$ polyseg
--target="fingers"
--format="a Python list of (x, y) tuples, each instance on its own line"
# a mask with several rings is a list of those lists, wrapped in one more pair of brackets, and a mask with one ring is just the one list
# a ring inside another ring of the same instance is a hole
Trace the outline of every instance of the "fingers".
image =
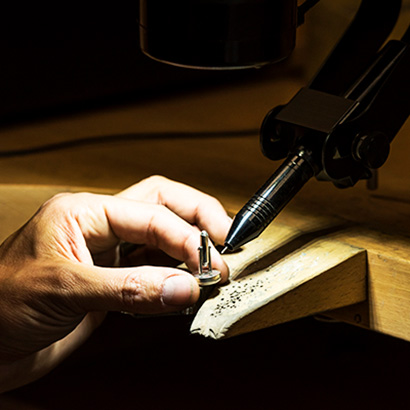
[(142, 181), (119, 193), (118, 196), (134, 200), (147, 202), (164, 205), (185, 220), (192, 224), (196, 225), (201, 229), (207, 230), (213, 241), (218, 244), (223, 244), (231, 224), (231, 219), (227, 214), (220, 202), (211, 196), (186, 185), (158, 176), (153, 176)]
[[(197, 271), (198, 264), (199, 229), (192, 225), (164, 206), (155, 204), (140, 202), (119, 197), (87, 194), (73, 194), (57, 198), (50, 206), (53, 224), (48, 223), (42, 228), (49, 231), (48, 236), (61, 234), (62, 238), (56, 237), (54, 241), (60, 245), (56, 248), (66, 256), (70, 251), (78, 254), (82, 248), (77, 246), (84, 238), (88, 248), (94, 255), (110, 249), (120, 240), (136, 244), (144, 244), (151, 245), (163, 251), (173, 258), (185, 262), (191, 271)], [(214, 269), (220, 270), (223, 282), (227, 279), (229, 272), (226, 263), (212, 245), (211, 252)], [(71, 226), (71, 229), (56, 229), (59, 225)], [(81, 232), (81, 238), (77, 235), (67, 234), (67, 232)], [(47, 215), (43, 215), (42, 220), (50, 221)], [(69, 243), (64, 245), (64, 241), (69, 237)], [(60, 211), (61, 216), (57, 216)]]
[[(163, 206), (159, 205), (142, 203), (114, 197), (107, 197), (104, 204), (105, 208), (105, 214), (114, 233), (120, 238), (125, 241), (137, 244), (144, 244), (153, 245), (162, 250), (175, 259), (185, 262), (191, 271), (196, 271), (198, 268), (198, 248), (200, 244), (200, 239), (199, 230)], [(211, 244), (211, 256), (214, 268), (221, 271), (223, 282), (227, 279), (229, 272), (226, 264), (217, 250)]]
[(65, 302), (71, 305), (74, 312), (79, 313), (91, 311), (124, 311), (145, 314), (161, 313), (181, 310), (195, 303), (199, 296), (199, 287), (196, 280), (188, 273), (178, 269), (146, 266), (134, 268), (117, 268), (113, 269), (94, 267), (90, 268), (83, 265), (70, 263), (63, 267), (72, 284), (69, 296)]
[[(66, 259), (71, 253), (81, 262), (87, 261), (86, 248), (97, 258), (102, 255), (113, 258), (112, 251), (121, 240), (135, 244), (147, 244), (163, 251), (173, 258), (185, 262), (190, 270), (195, 272), (198, 268), (199, 229), (206, 229), (212, 239), (225, 237), (230, 221), (220, 203), (213, 198), (189, 187), (159, 177), (155, 177), (144, 181), (116, 196), (86, 194), (82, 193), (60, 196), (51, 201), (42, 210), (38, 218), (49, 223), (36, 225), (49, 233), (46, 237), (55, 237), (56, 246), (51, 250), (61, 252)], [(213, 267), (221, 272), (223, 282), (227, 280), (229, 273), (228, 267), (214, 247), (210, 246)], [(137, 201), (139, 197), (148, 198), (148, 201)], [(80, 244), (85, 241), (86, 247)], [(211, 232), (217, 232), (214, 237)], [(47, 244), (53, 242), (47, 239)], [(45, 236), (43, 231), (40, 236)]]

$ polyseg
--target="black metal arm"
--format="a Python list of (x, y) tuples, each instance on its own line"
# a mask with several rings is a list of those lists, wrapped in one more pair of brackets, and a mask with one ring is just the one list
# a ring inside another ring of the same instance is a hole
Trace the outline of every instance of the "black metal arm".
[(378, 53), (379, 48), (389, 34), (398, 16), (400, 1), (378, 2), (363, 0), (354, 21), (318, 73), (307, 87), (302, 89), (287, 105), (277, 107), (269, 113), (262, 124), (261, 135), (261, 147), (264, 154), (271, 159), (287, 158), (279, 168), (236, 215), (225, 242), (226, 249), (234, 250), (258, 236), (283, 208), (314, 174), (319, 179), (332, 181), (338, 187), (353, 186), (359, 179), (370, 178), (374, 170), (383, 165), (389, 155), (390, 143), (409, 115), (410, 109), (410, 83), (408, 79), (410, 71), (409, 30), (400, 41), (391, 41)]
[(269, 158), (276, 160), (292, 155), (301, 146), (311, 151), (316, 165), (316, 175), (318, 179), (331, 181), (340, 187), (352, 186), (360, 179), (369, 178), (372, 170), (381, 167), (388, 157), (390, 144), (396, 134), (406, 120), (410, 112), (410, 87), (409, 76), (410, 70), (409, 29), (401, 40), (390, 40), (379, 52), (380, 45), (385, 41), (395, 24), (400, 10), (400, 1), (378, 2), (363, 0), (354, 20), (332, 53), (307, 87), (302, 89), (287, 105), (276, 107), (266, 116), (261, 129), (261, 147), (264, 154)]
[[(225, 242), (226, 248), (233, 250), (259, 235), (265, 228), (311, 177), (331, 181), (338, 187), (353, 186), (358, 180), (368, 178), (387, 160), (391, 142), (410, 113), (410, 84), (408, 77), (410, 72), (409, 29), (401, 40), (393, 40), (380, 50), (397, 21), (401, 6), (401, 0), (362, 0), (355, 17), (343, 36), (313, 79), (288, 104), (274, 108), (266, 117), (261, 128), (261, 147), (264, 155), (273, 160), (286, 159), (278, 169), (238, 213)], [(177, 1), (159, 0), (141, 0), (140, 19), (141, 46), (146, 54), (163, 61), (179, 65), (200, 68), (225, 69), (252, 67), (279, 60), (288, 55), (294, 47), (296, 26), (303, 22), (305, 12), (319, 0), (307, 0), (297, 7), (297, 0), (181, 0)]]

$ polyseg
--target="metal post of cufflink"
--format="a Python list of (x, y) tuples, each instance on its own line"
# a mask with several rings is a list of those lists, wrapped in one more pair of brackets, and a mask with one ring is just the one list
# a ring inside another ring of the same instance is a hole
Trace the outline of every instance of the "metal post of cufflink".
[(202, 231), (200, 235), (200, 245), (198, 249), (199, 253), (199, 265), (197, 274), (195, 275), (197, 279), (200, 286), (208, 286), (213, 285), (217, 283), (221, 280), (221, 272), (212, 268), (211, 257), (211, 248), (209, 244), (209, 236), (206, 231)]

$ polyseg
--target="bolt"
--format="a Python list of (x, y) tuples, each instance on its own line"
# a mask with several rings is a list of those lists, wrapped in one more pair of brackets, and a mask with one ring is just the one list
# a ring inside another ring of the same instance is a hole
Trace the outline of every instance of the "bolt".
[(365, 166), (371, 169), (376, 169), (382, 166), (387, 159), (390, 151), (390, 144), (387, 136), (380, 132), (372, 132), (365, 134), (360, 134), (354, 139), (352, 147), (353, 155), (354, 158)]

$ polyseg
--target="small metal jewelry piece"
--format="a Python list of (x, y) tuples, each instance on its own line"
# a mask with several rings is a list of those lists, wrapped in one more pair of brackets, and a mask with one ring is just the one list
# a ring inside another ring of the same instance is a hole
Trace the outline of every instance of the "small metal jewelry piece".
[(217, 283), (221, 280), (221, 274), (219, 270), (212, 269), (211, 256), (208, 233), (206, 231), (202, 231), (200, 235), (199, 257), (199, 267), (197, 277), (200, 286), (206, 286), (213, 285)]

